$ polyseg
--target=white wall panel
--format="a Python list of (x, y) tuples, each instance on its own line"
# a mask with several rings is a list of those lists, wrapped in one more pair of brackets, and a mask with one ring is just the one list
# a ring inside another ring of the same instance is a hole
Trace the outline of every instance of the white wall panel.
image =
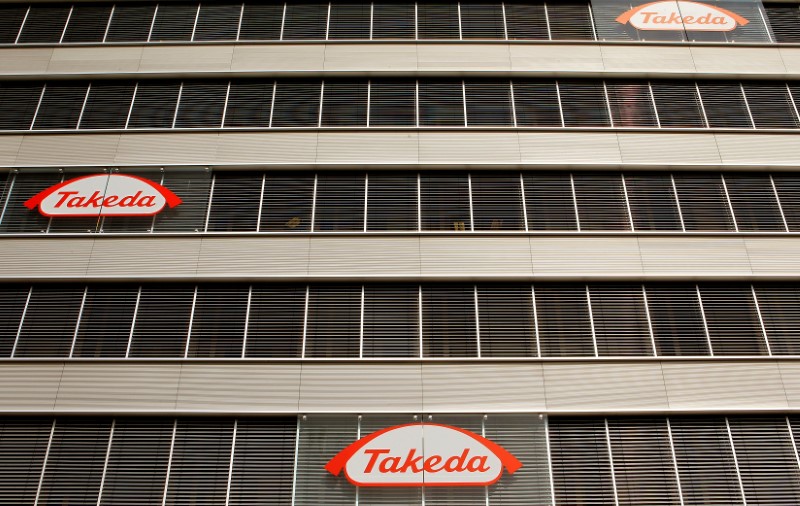
[(83, 278), (86, 274), (89, 265), (94, 243), (94, 239), (90, 237), (82, 239), (65, 238), (53, 240), (47, 238), (3, 239), (0, 243), (0, 271), (2, 277), (22, 279), (45, 279), (62, 277)]
[(518, 133), (513, 131), (499, 132), (435, 132), (422, 130), (419, 134), (419, 160), (421, 164), (475, 166), (483, 164), (519, 164), (521, 160)]
[(264, 132), (256, 133), (234, 132), (219, 133), (219, 146), (214, 161), (220, 165), (249, 164), (313, 164), (316, 159), (318, 132)]
[(711, 276), (749, 276), (752, 270), (743, 238), (735, 237), (712, 237), (706, 236), (684, 237), (677, 236), (661, 237), (642, 237), (638, 240), (644, 272), (648, 275), (680, 275), (701, 278)]
[(746, 237), (744, 241), (751, 268), (755, 275), (781, 275), (796, 276), (800, 269), (800, 241), (793, 237), (759, 238)]
[(787, 401), (790, 408), (795, 409), (800, 408), (800, 363), (792, 361), (780, 361), (778, 365)]
[(54, 50), (52, 47), (27, 47), (25, 48), (4, 48), (0, 49), (0, 73), (8, 75), (25, 74), (29, 73), (34, 74), (46, 73)]
[(323, 70), (348, 72), (357, 71), (374, 71), (374, 69), (382, 69), (394, 71), (415, 72), (418, 68), (417, 46), (412, 44), (371, 43), (373, 44), (329, 44), (325, 49)]
[(223, 236), (215, 237), (207, 236), (201, 241), (196, 275), (201, 278), (244, 278), (278, 276), (303, 276), (308, 273), (310, 240), (309, 236), (299, 237), (237, 237)]
[(666, 170), (673, 166), (694, 165), (719, 165), (721, 161), (719, 150), (714, 135), (709, 133), (662, 133), (655, 135), (644, 133), (617, 133), (623, 164), (640, 165)]
[(111, 51), (104, 47), (93, 46), (95, 47), (57, 47), (52, 50), (52, 55), (47, 70), (48, 74), (88, 72), (135, 72), (139, 70), (142, 62), (144, 48), (140, 46), (119, 47)]
[(5, 166), (13, 166), (15, 165), (24, 136), (22, 135), (4, 135), (0, 137), (0, 165)]
[(465, 237), (466, 232), (460, 237), (420, 237), (421, 270), (423, 276), (454, 276), (468, 279), (474, 276), (528, 276), (532, 274), (531, 261), (531, 254), (526, 236), (510, 237)]
[[(122, 238), (112, 237), (103, 237), (95, 240), (86, 272), (90, 277), (120, 277), (135, 278), (151, 276), (155, 277), (192, 278), (196, 275), (201, 244), (199, 239), (171, 237)], [(53, 245), (54, 256), (58, 254), (58, 245)]]
[(638, 245), (635, 237), (604, 237), (600, 236), (564, 237), (548, 237), (541, 236), (530, 238), (533, 272), (536, 277), (559, 276), (571, 277), (594, 276), (640, 276), (643, 271)]
[(511, 57), (508, 45), (500, 44), (488, 44), (484, 45), (468, 44), (418, 44), (417, 49), (419, 71), (432, 70), (442, 71), (455, 70), (459, 72), (486, 71), (507, 71), (511, 63)]
[(339, 132), (323, 131), (318, 133), (316, 164), (370, 164), (405, 165), (419, 163), (420, 157), (421, 143), (428, 138), (428, 133), (419, 133), (415, 131), (401, 132), (370, 131), (348, 132)]
[(120, 134), (97, 134), (83, 135), (55, 134), (53, 135), (26, 135), (23, 139), (15, 162), (16, 166), (59, 166), (82, 165), (113, 165), (120, 140)]
[(318, 71), (324, 67), (326, 45), (320, 44), (280, 44), (250, 45), (234, 45), (231, 68), (235, 72), (252, 71), (266, 72), (297, 71)]
[(622, 163), (622, 157), (616, 133), (594, 132), (519, 132), (520, 150), (523, 164), (538, 165), (558, 165), (577, 166), (618, 165)]
[(788, 166), (793, 168), (797, 167), (797, 154), (800, 150), (800, 138), (793, 134), (760, 134), (756, 135), (738, 134), (715, 134), (716, 139), (723, 164), (760, 166), (765, 165)]
[(206, 164), (215, 160), (220, 134), (216, 133), (199, 133), (176, 133), (162, 134), (144, 133), (136, 134), (132, 133), (123, 135), (120, 140), (116, 156), (111, 163), (136, 165), (141, 164), (159, 165), (164, 164)]
[(516, 72), (559, 73), (601, 73), (605, 68), (602, 57), (600, 46), (593, 44), (542, 44), (512, 44), (510, 48), (511, 70)]
[(605, 72), (633, 73), (650, 72), (657, 66), (660, 72), (669, 73), (690, 74), (696, 71), (690, 48), (686, 46), (652, 46), (633, 43), (624, 45), (617, 44), (600, 46), (604, 68)]
[(5, 363), (0, 364), (0, 410), (8, 412), (23, 412), (27, 411), (44, 412), (49, 412), (53, 410), (64, 366), (62, 362)]
[(302, 369), (302, 378), (300, 387), (299, 412), (420, 412), (423, 408), (423, 389), (421, 367), (419, 363), (398, 364), (378, 363), (357, 363), (352, 362), (339, 364), (304, 363)]
[(165, 46), (153, 45), (144, 47), (139, 67), (140, 72), (182, 72), (190, 71), (223, 72), (231, 70), (234, 46), (230, 45), (197, 45), (173, 46), (169, 45)]
[(308, 272), (310, 276), (320, 275), (342, 277), (342, 278), (364, 276), (405, 277), (418, 277), (423, 270), (421, 263), (420, 238), (415, 236), (393, 237), (354, 237), (316, 237), (311, 240), (308, 267)]
[(787, 71), (777, 47), (744, 48), (731, 44), (720, 46), (692, 46), (691, 51), (697, 72), (702, 73), (724, 73), (731, 77), (740, 77), (756, 76), (768, 74), (780, 74)]

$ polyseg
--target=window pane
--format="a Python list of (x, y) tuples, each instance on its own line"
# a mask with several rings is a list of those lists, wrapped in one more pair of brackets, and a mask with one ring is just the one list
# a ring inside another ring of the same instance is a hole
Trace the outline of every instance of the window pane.
[(387, 230), (400, 231), (414, 231), (418, 229), (417, 184), (417, 174), (396, 174), (370, 173), (368, 179), (367, 230), (372, 231), (383, 231)]
[(373, 39), (411, 39), (415, 38), (415, 2), (400, 1), (396, 2), (373, 2), (373, 31), (372, 35)]
[(513, 82), (517, 126), (548, 127), (561, 127), (562, 123), (556, 81), (518, 81)]
[(685, 174), (675, 174), (674, 179), (678, 194), (678, 199), (686, 231), (734, 230), (733, 221), (724, 191), (721, 175)]
[(711, 340), (714, 356), (735, 355), (767, 355), (767, 350), (750, 287), (746, 285), (700, 285), (702, 304)]
[(221, 172), (214, 175), (214, 187), (210, 207), (207, 231), (246, 231), (253, 232), (257, 229), (263, 174), (258, 172), (237, 173)]
[(460, 2), (461, 25), (462, 33), (464, 39), (505, 39), (505, 33), (503, 19), (503, 7), (501, 3), (486, 3), (466, 1)]
[(321, 91), (321, 82), (300, 82), (278, 81), (275, 94), (272, 127), (311, 127), (318, 126)]
[(84, 288), (80, 286), (60, 285), (38, 285), (33, 287), (25, 314), (14, 356), (19, 357), (40, 357), (65, 358), (69, 356), (83, 298)]
[(364, 231), (365, 181), (364, 174), (348, 175), (332, 175), (322, 174), (318, 176), (316, 192), (316, 208), (315, 221), (313, 230), (318, 232), (333, 231)]
[(635, 230), (682, 230), (681, 223), (670, 175), (652, 174), (625, 174), (624, 179)]
[(768, 174), (730, 174), (723, 175), (739, 231), (786, 231), (773, 187)]
[(280, 38), (284, 7), (284, 2), (252, 3), (245, 2), (244, 11), (239, 36), (239, 40), (279, 40)]
[(653, 331), (659, 356), (707, 356), (709, 352), (700, 305), (695, 285), (648, 285), (646, 289), (647, 293), (647, 302)]
[(798, 119), (787, 86), (782, 83), (778, 84), (764, 83), (746, 83), (743, 87), (756, 128), (799, 128)]
[(772, 177), (779, 196), (781, 208), (788, 225), (789, 231), (794, 232), (800, 230), (800, 179), (797, 175), (776, 173)]
[(322, 103), (322, 126), (367, 126), (367, 112), (368, 86), (366, 82), (346, 82), (325, 80)]
[(293, 175), (289, 176), (275, 175), (267, 173), (266, 177), (262, 207), (260, 230), (264, 232), (305, 232), (310, 230), (314, 183), (314, 175)]
[(175, 128), (217, 128), (221, 127), (228, 82), (213, 82), (203, 81), (193, 82), (189, 81), (183, 83), (175, 124)]
[(547, 2), (547, 10), (549, 21), (549, 26), (552, 40), (596, 40), (593, 31), (590, 7), (587, 2), (576, 1), (574, 2), (566, 1), (557, 3)]
[(73, 129), (77, 128), (78, 121), (86, 96), (88, 85), (84, 83), (75, 84), (71, 83), (48, 83), (32, 128), (37, 129)]
[(95, 5), (77, 4), (73, 6), (62, 42), (68, 43), (75, 42), (102, 42), (105, 34), (111, 12), (112, 5)]
[(535, 287), (535, 298), (541, 353), (543, 357), (570, 357), (591, 356), (595, 355), (586, 289), (584, 285), (537, 285)]
[(74, 348), (73, 357), (112, 357), (116, 358), (125, 357), (132, 327), (138, 292), (138, 286), (115, 285), (114, 286), (98, 285), (87, 286), (85, 299), (81, 314), (80, 322)]
[(473, 211), (475, 222), (475, 230), (524, 230), (525, 226), (522, 206), (521, 181), (518, 174), (485, 174), (472, 174), (471, 179), (472, 183)]
[(231, 41), (236, 40), (237, 31), (242, 10), (242, 4), (211, 4), (201, 3), (194, 35), (194, 41)]
[(106, 38), (106, 42), (140, 42), (147, 41), (155, 12), (156, 4), (115, 4), (111, 21)]
[(544, 2), (532, 2), (508, 1), (504, 3), (505, 13), (508, 35), (508, 39), (548, 40), (549, 36), (548, 23), (544, 6)]
[(246, 357), (278, 357), (293, 358), (301, 356), (306, 296), (306, 285), (279, 286), (273, 285), (266, 286), (254, 285), (252, 289), (247, 335)]
[(651, 85), (657, 110), (660, 126), (664, 128), (702, 128), (706, 126), (698, 96), (696, 85), (690, 82), (653, 81)]
[(797, 5), (787, 4), (773, 4), (764, 6), (768, 19), (771, 30), (775, 37), (775, 42), (782, 43), (800, 42), (800, 30), (797, 29), (800, 25), (800, 10)]
[(28, 5), (5, 5), (0, 7), (0, 44), (13, 44), (16, 40), (24, 18), (28, 9)]
[(329, 30), (328, 36), (329, 40), (344, 39), (369, 39), (370, 35), (370, 19), (371, 3), (363, 1), (361, 2), (348, 2), (344, 3), (334, 2), (331, 3)]
[(351, 285), (347, 286), (310, 286), (307, 329), (305, 349), (305, 358), (358, 358), (360, 349), (361, 286)]
[(30, 287), (26, 286), (7, 285), (0, 287), (0, 357), (10, 357), (16, 338), (24, 309), (26, 305)]
[(558, 418), (554, 417), (549, 419), (549, 429), (552, 458), (553, 478), (556, 504), (572, 505), (585, 504), (597, 505), (614, 504), (615, 500), (612, 473), (603, 418)]
[(467, 126), (513, 126), (510, 89), (509, 82), (466, 82), (465, 86), (467, 117)]
[(420, 353), (419, 342), (419, 290), (417, 285), (403, 286), (365, 286), (363, 357), (375, 358), (380, 357), (419, 357)]
[(370, 86), (369, 126), (416, 126), (416, 121), (416, 85), (415, 81), (388, 81), (372, 80)]
[(769, 341), (771, 353), (775, 355), (800, 355), (800, 293), (797, 288), (777, 285), (768, 285), (755, 288), (758, 304)]
[(647, 83), (640, 83), (620, 81), (611, 81), (606, 84), (614, 126), (619, 127), (656, 127), (657, 124), (649, 87)]
[(436, 357), (477, 357), (476, 309), (473, 286), (439, 286), (423, 286), (422, 294), (423, 348), (423, 357), (427, 358)]
[(592, 317), (599, 356), (653, 356), (653, 350), (641, 285), (632, 284), (628, 285), (620, 283), (612, 286), (595, 284), (589, 286), (591, 302)]
[(42, 93), (43, 84), (39, 83), (7, 83), (0, 83), (0, 130), (26, 130), (30, 128), (36, 110)]
[[(113, 216), (109, 217), (104, 217), (102, 223), (101, 231), (107, 233), (130, 232), (149, 232), (153, 229), (154, 217), (150, 216)], [(152, 170), (148, 172), (130, 171), (132, 175), (160, 184), (162, 183), (163, 176), (160, 170)]]
[(754, 128), (748, 114), (741, 88), (739, 83), (698, 83), (705, 113), (711, 128)]
[(15, 174), (13, 180), (14, 184), (13, 190), (7, 197), (0, 227), (3, 232), (43, 232), (47, 230), (50, 219), (41, 215), (37, 210), (30, 210), (24, 207), (24, 202), (44, 190), (62, 181), (62, 175), (54, 172), (23, 172)]
[(173, 454), (171, 459), (168, 489), (166, 495), (166, 504), (179, 505), (224, 504), (228, 479), (233, 433), (233, 419), (178, 419)]
[(19, 37), (19, 43), (58, 43), (61, 39), (69, 14), (70, 8), (69, 4), (63, 5), (31, 5), (30, 9), (22, 27), (22, 31)]
[(617, 174), (595, 174), (585, 173), (573, 175), (581, 230), (587, 231), (592, 230), (630, 230), (630, 222), (626, 206), (621, 176)]
[(204, 229), (207, 212), (211, 179), (210, 181), (211, 172), (203, 170), (179, 171), (165, 171), (163, 185), (178, 195), (184, 201), (181, 205), (161, 211), (155, 218), (155, 230), (159, 232), (198, 232)]
[(7, 505), (26, 504), (34, 504), (40, 479), (52, 426), (52, 419), (34, 418), (15, 418), (3, 420), (0, 424), (0, 501)]
[(561, 103), (565, 127), (605, 127), (610, 126), (605, 96), (602, 82), (589, 80), (577, 81), (564, 81), (558, 82)]
[(478, 312), (480, 335), (481, 357), (534, 357), (538, 356), (534, 327), (533, 305), (530, 285), (501, 285), (497, 286), (478, 286)]
[(428, 82), (420, 81), (419, 86), (419, 120), (420, 126), (465, 126), (464, 117), (464, 107), (462, 83), (458, 81), (446, 82), (448, 81)]
[(129, 121), (128, 128), (172, 128), (180, 87), (180, 82), (167, 82), (161, 81), (151, 82), (143, 81), (138, 84)]
[(185, 4), (175, 3), (160, 3), (158, 6), (150, 38), (151, 42), (168, 41), (189, 41), (191, 38), (195, 22), (197, 16), (198, 4), (194, 3)]
[(430, 174), (421, 174), (421, 196), (422, 230), (466, 231), (471, 229), (469, 197), (469, 184), (467, 176), (462, 174), (446, 174), (442, 175)]
[(169, 285), (142, 286), (129, 356), (134, 357), (183, 357), (185, 353), (185, 346), (189, 328), (189, 324), (195, 288), (191, 286)]
[(417, 11), (418, 35), (419, 39), (459, 39), (459, 26), (458, 5), (456, 1), (447, 2), (431, 1), (417, 4)]
[(198, 286), (187, 357), (206, 358), (238, 358), (242, 357), (249, 287), (245, 285), (204, 285)]
[(133, 97), (135, 84), (131, 83), (99, 82), (92, 84), (80, 122), (79, 129), (121, 129), (125, 126)]
[(286, 4), (285, 17), (283, 31), (283, 40), (325, 40), (326, 36), (326, 29), (328, 13), (328, 2), (290, 2)]
[(270, 113), (272, 104), (273, 82), (243, 81), (231, 81), (225, 118), (224, 127), (269, 127)]
[(525, 195), (529, 230), (577, 230), (576, 209), (573, 194), (571, 179), (569, 173), (557, 173), (551, 174), (529, 173), (524, 175)]

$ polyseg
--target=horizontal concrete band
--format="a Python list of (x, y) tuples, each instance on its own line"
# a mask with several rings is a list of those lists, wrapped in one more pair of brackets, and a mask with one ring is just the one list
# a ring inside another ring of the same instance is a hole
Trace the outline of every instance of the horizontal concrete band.
[(800, 47), (774, 46), (742, 47), (737, 44), (703, 45), (678, 44), (668, 45), (601, 43), (570, 44), (566, 43), (365, 43), (308, 44), (222, 44), (14, 47), (0, 48), (0, 76), (7, 78), (66, 78), (156, 75), (178, 77), (189, 74), (196, 78), (205, 75), (231, 76), (248, 75), (348, 74), (373, 75), (443, 75), (484, 74), (607, 76), (690, 77), (707, 76), (717, 78), (800, 78)]
[(391, 363), (310, 363), (246, 362), (239, 363), (118, 361), (1, 363), (0, 367), (0, 414), (100, 413), (175, 414), (192, 413), (215, 414), (343, 412), (499, 412), (583, 413), (678, 413), (796, 411), (800, 408), (800, 361), (790, 360), (731, 360), (711, 359), (703, 361), (657, 360), (598, 363), (585, 362)]
[(0, 241), (0, 281), (55, 280), (252, 280), (271, 281), (294, 280), (484, 280), (685, 279), (796, 279), (800, 277), (800, 236), (655, 236), (619, 235), (601, 236), (471, 235), (466, 234), (449, 236), (391, 235), (337, 236), (221, 236), (207, 235), (126, 237), (112, 236), (6, 238)]
[(217, 167), (322, 167), (341, 168), (378, 167), (425, 167), (480, 168), (485, 166), (512, 168), (603, 168), (679, 170), (694, 169), (755, 169), (796, 170), (800, 135), (757, 132), (732, 133), (652, 131), (648, 132), (522, 131), (453, 130), (447, 131), (401, 130), (383, 131), (352, 130), (332, 131), (302, 130), (293, 132), (240, 132), (232, 131), (198, 132), (54, 134), (37, 133), (0, 135), (0, 167), (57, 167), (201, 165)]

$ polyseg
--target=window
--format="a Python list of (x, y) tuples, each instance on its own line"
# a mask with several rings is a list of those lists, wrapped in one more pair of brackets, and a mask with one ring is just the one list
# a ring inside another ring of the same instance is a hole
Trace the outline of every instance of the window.
[(261, 193), (264, 174), (255, 172), (242, 173), (228, 172), (221, 172), (214, 175), (213, 194), (211, 199), (207, 231), (253, 231), (257, 230)]
[(477, 287), (481, 357), (534, 357), (538, 355), (534, 324), (533, 305), (530, 285), (500, 285), (496, 286), (481, 286)]
[(532, 231), (539, 230), (577, 230), (576, 206), (573, 196), (571, 177), (570, 173), (526, 173), (524, 177), (525, 195), (528, 220), (528, 229)]
[(12, 44), (16, 41), (22, 22), (26, 15), (28, 10), (28, 5), (4, 5), (0, 7), (0, 44)]
[(368, 174), (367, 201), (367, 231), (416, 231), (418, 227), (418, 199), (417, 174), (393, 174), (381, 173)]
[(249, 358), (262, 357), (275, 358), (279, 357), (292, 358), (301, 357), (306, 300), (306, 287), (297, 285), (280, 286), (272, 285), (268, 286), (253, 286), (252, 290), (248, 323), (246, 349), (245, 355)]
[(45, 88), (38, 111), (35, 118), (33, 129), (76, 129), (82, 108), (87, 95), (88, 85), (84, 83), (49, 83)]
[(106, 42), (142, 42), (147, 41), (156, 9), (156, 4), (115, 4), (113, 12), (106, 37)]
[(65, 358), (69, 356), (71, 349), (84, 293), (84, 287), (66, 285), (40, 285), (32, 288), (13, 357), (50, 357)]
[(587, 291), (585, 285), (556, 285), (538, 284), (534, 286), (540, 346), (542, 357), (570, 357), (595, 356), (588, 302)]
[(726, 187), (739, 231), (782, 231), (786, 230), (782, 219), (775, 192), (768, 175), (764, 174), (730, 174), (724, 176)]
[(749, 111), (752, 116), (756, 128), (798, 128), (798, 118), (787, 86), (782, 83), (745, 83), (743, 87), (749, 107)]
[(419, 334), (419, 287), (415, 285), (396, 285), (394, 286), (366, 286), (364, 297), (363, 346), (362, 356), (371, 358), (392, 357), (420, 357)]
[(236, 39), (240, 18), (242, 11), (242, 4), (229, 3), (222, 3), (218, 4), (201, 2), (196, 24), (193, 41), (231, 41)]
[(622, 176), (615, 174), (599, 174), (585, 173), (583, 174), (574, 174), (573, 179), (581, 230), (587, 231), (602, 230), (630, 230), (631, 227), (626, 205)]
[(463, 175), (455, 175), (422, 174), (420, 178), (421, 188), (421, 194), (422, 230), (466, 231), (471, 230), (469, 184), (468, 177)]
[(423, 357), (427, 358), (440, 357), (477, 357), (476, 315), (476, 307), (474, 290), (472, 286), (422, 286)]
[(173, 454), (170, 463), (169, 481), (165, 500), (166, 504), (220, 504), (225, 502), (233, 438), (233, 419), (196, 419), (182, 420), (178, 419), (176, 429)]
[(506, 23), (509, 40), (517, 39), (546, 40), (550, 39), (549, 32), (549, 25), (544, 5), (544, 2), (511, 1), (504, 3)]
[(195, 287), (175, 285), (169, 286), (159, 285), (141, 287), (129, 356), (134, 357), (181, 357), (185, 355), (186, 342), (194, 297)]
[(591, 306), (592, 319), (599, 356), (653, 356), (653, 350), (641, 285), (627, 285), (619, 283), (612, 286), (602, 285), (590, 285), (589, 290)]
[(466, 126), (514, 126), (511, 108), (511, 100), (509, 84), (505, 82), (487, 82), (474, 81), (465, 83), (466, 111), (467, 117)]
[(788, 226), (788, 230), (794, 232), (800, 230), (800, 179), (797, 175), (778, 173), (771, 176), (778, 194), (782, 211)]
[(710, 128), (753, 128), (741, 88), (738, 83), (715, 83), (705, 82), (698, 84), (704, 109)]
[(714, 356), (733, 355), (767, 355), (763, 333), (759, 323), (752, 292), (750, 286), (742, 285), (701, 285), (700, 289), (703, 308), (711, 341)]
[(310, 286), (305, 351), (304, 358), (359, 358), (360, 340), (361, 298), (362, 290), (360, 286), (341, 285), (343, 286)]
[(370, 99), (369, 126), (415, 126), (417, 121), (416, 114), (416, 81), (393, 81), (371, 80), (370, 85)]
[(224, 124), (225, 128), (236, 127), (268, 127), (270, 122), (270, 113), (272, 104), (273, 88), (273, 82), (243, 81), (231, 81)]
[(126, 83), (100, 82), (91, 84), (78, 128), (83, 129), (123, 129), (126, 125), (135, 87), (135, 83)]
[(138, 297), (138, 286), (112, 285), (114, 286), (94, 285), (87, 287), (80, 315), (80, 321), (77, 332), (73, 352), (73, 357), (105, 357), (121, 358), (126, 356)]
[(672, 184), (671, 175), (653, 174), (624, 174), (625, 187), (632, 216), (634, 230), (682, 230), (682, 225)]
[(755, 288), (757, 302), (770, 345), (770, 350), (773, 355), (800, 355), (800, 292), (794, 287), (774, 285), (768, 285)]
[(675, 174), (674, 178), (685, 228), (687, 231), (704, 230), (708, 231), (717, 230), (734, 230), (733, 221), (720, 175), (708, 175), (694, 173), (690, 174)]
[(211, 178), (211, 172), (207, 170), (182, 170), (177, 169), (164, 171), (163, 185), (179, 195), (183, 202), (180, 206), (162, 210), (155, 218), (155, 230), (161, 232), (171, 231), (178, 232), (198, 232), (204, 230), (208, 206)]
[(8, 418), (0, 422), (0, 502), (7, 504), (34, 504), (50, 435), (53, 423), (52, 419), (36, 418)]
[(370, 39), (370, 24), (371, 2), (362, 1), (338, 2), (339, 1), (330, 3), (330, 15), (328, 37), (329, 40), (345, 39)]
[(280, 40), (284, 9), (284, 2), (262, 2), (256, 3), (246, 2), (244, 8), (239, 36), (239, 40), (243, 41), (252, 40)]
[(0, 221), (0, 230), (8, 233), (31, 232), (45, 232), (51, 220), (37, 212), (31, 212), (23, 206), (25, 201), (47, 188), (62, 181), (62, 175), (54, 172), (29, 172), (25, 171), (13, 175), (13, 190), (5, 196), (5, 210), (2, 214), (2, 221)]
[(316, 197), (316, 212), (313, 230), (319, 232), (333, 231), (342, 232), (364, 230), (365, 183), (364, 174), (353, 175), (347, 177), (321, 174), (317, 176)]
[(199, 5), (195, 3), (159, 3), (150, 36), (150, 41), (154, 42), (173, 41), (191, 41)]
[(617, 81), (607, 83), (606, 85), (612, 116), (613, 126), (618, 127), (656, 127), (657, 123), (653, 104), (648, 83), (636, 82)]
[(590, 6), (586, 3), (571, 1), (555, 3), (547, 3), (547, 11), (549, 22), (549, 27), (552, 40), (594, 40), (595, 38), (591, 18)]
[(228, 85), (226, 82), (200, 81), (196, 82), (188, 81), (183, 83), (175, 121), (175, 128), (221, 128)]
[(460, 1), (461, 26), (463, 39), (505, 39), (503, 12), (503, 5), (499, 3), (478, 2), (468, 1)]
[(420, 81), (418, 85), (419, 105), (419, 126), (465, 126), (463, 90), (461, 81), (450, 81), (430, 82)]
[(283, 40), (325, 40), (328, 14), (328, 2), (291, 2), (286, 4), (283, 31)]
[(372, 39), (411, 39), (415, 38), (416, 31), (415, 18), (415, 2), (405, 1), (392, 2), (382, 1), (373, 2), (372, 24), (373, 22), (372, 35)]
[(661, 128), (704, 128), (706, 124), (695, 83), (691, 83), (675, 81), (653, 81), (651, 86)]
[(658, 356), (692, 356), (709, 354), (708, 340), (706, 335), (696, 287), (692, 285), (677, 285), (653, 284), (646, 287), (647, 303)]
[(321, 91), (321, 85), (319, 81), (314, 82), (288, 81), (278, 81), (276, 89), (271, 127), (311, 127), (318, 126)]
[(102, 42), (104, 38), (112, 8), (112, 5), (97, 5), (77, 4), (73, 6), (66, 29), (64, 33), (62, 42), (66, 43), (73, 42)]
[(536, 81), (516, 80), (512, 83), (515, 105), (517, 126), (544, 127), (561, 127), (562, 123), (557, 86), (554, 81)]
[(367, 126), (367, 118), (368, 83), (364, 82), (354, 82), (325, 80), (323, 90), (321, 126)]
[(19, 329), (20, 323), (27, 301), (30, 288), (23, 286), (8, 285), (0, 287), (0, 357), (10, 357), (13, 349)]
[(229, 358), (241, 358), (243, 353), (243, 343), (249, 293), (249, 287), (240, 285), (210, 285), (198, 287), (194, 304), (187, 357), (204, 358), (214, 357)]
[(473, 208), (475, 230), (524, 230), (525, 226), (522, 206), (521, 183), (519, 175), (509, 174), (484, 173), (471, 175), (472, 188)]
[(605, 428), (604, 419), (580, 418), (552, 418), (549, 423), (550, 445), (552, 457), (553, 484), (555, 493), (555, 503), (560, 505), (595, 504), (610, 504), (615, 502), (615, 498), (611, 466)]
[(22, 83), (6, 82), (0, 84), (0, 129), (5, 130), (26, 130), (30, 128), (42, 94), (43, 85), (34, 83)]
[(458, 5), (457, 1), (429, 1), (422, 3), (417, 3), (417, 15), (418, 39), (459, 39), (460, 35)]
[(150, 82), (144, 81), (137, 84), (133, 105), (128, 123), (128, 128), (172, 128), (181, 84), (177, 82), (154, 81)]
[(586, 80), (582, 81), (572, 81), (564, 80), (558, 82), (559, 91), (564, 123), (565, 127), (606, 127), (610, 126), (607, 106), (602, 82)]
[(71, 9), (68, 4), (54, 5), (31, 5), (19, 36), (18, 43), (56, 43), (60, 42)]
[(311, 230), (311, 216), (315, 179), (314, 175), (283, 175), (267, 173), (265, 177), (264, 192), (261, 215), (260, 230), (264, 232), (306, 232)]

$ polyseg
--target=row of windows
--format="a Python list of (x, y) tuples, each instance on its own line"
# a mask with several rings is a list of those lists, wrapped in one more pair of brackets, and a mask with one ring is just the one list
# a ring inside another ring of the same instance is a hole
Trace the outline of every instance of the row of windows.
[(251, 172), (169, 171), (162, 173), (136, 173), (172, 189), (184, 202), (153, 217), (47, 218), (22, 204), (41, 191), (77, 174), (22, 172), (10, 176), (0, 203), (0, 233), (152, 232), (256, 232), (260, 233), (426, 231), (584, 231), (659, 231), (800, 232), (800, 175), (793, 173), (758, 174), (648, 173), (587, 173), (549, 172), (399, 173), (296, 173), (292, 174)]
[[(436, 414), (423, 416), (408, 414), (370, 414), (230, 419), (226, 418), (7, 418), (0, 421), (0, 502), (19, 506), (32, 505), (246, 505), (319, 506), (387, 505), (576, 506), (599, 505), (795, 505), (800, 499), (799, 419), (794, 416), (712, 416), (544, 418), (521, 414)], [(327, 461), (352, 442), (379, 429), (422, 420), (460, 427), (490, 439), (512, 453), (523, 465), (514, 475), (504, 474), (497, 484), (487, 487), (441, 487), (357, 488), (323, 470)]]
[[(796, 6), (778, 5), (762, 8), (759, 2), (739, 2), (735, 4), (736, 12), (751, 22), (730, 32), (720, 31), (674, 31), (646, 32), (616, 22), (615, 18), (631, 7), (629, 2), (603, 2), (593, 8), (587, 1), (571, 0), (550, 2), (517, 0), (389, 2), (355, 1), (342, 2), (261, 2), (143, 3), (131, 4), (89, 3), (49, 5), (6, 4), (0, 11), (0, 43), (4, 44), (226, 41), (365, 40), (405, 39), (410, 40), (638, 40), (737, 42), (796, 42), (800, 28), (800, 15)], [(774, 23), (775, 38), (771, 33), (765, 18)]]
[(800, 100), (800, 84), (775, 82), (570, 80), (303, 80), (249, 80), (225, 81), (117, 81), (28, 83), (8, 82), (0, 84), (0, 130), (69, 130), (230, 128), (411, 127), (678, 128), (794, 129), (800, 127), (797, 104)]
[(761, 356), (800, 355), (800, 289), (792, 285), (621, 283), (567, 284), (541, 283), (531, 284), (359, 285), (242, 285), (201, 284), (4, 286), (0, 292), (0, 356), (18, 358), (42, 357), (53, 358), (417, 358), (463, 357), (486, 358), (668, 356)]

